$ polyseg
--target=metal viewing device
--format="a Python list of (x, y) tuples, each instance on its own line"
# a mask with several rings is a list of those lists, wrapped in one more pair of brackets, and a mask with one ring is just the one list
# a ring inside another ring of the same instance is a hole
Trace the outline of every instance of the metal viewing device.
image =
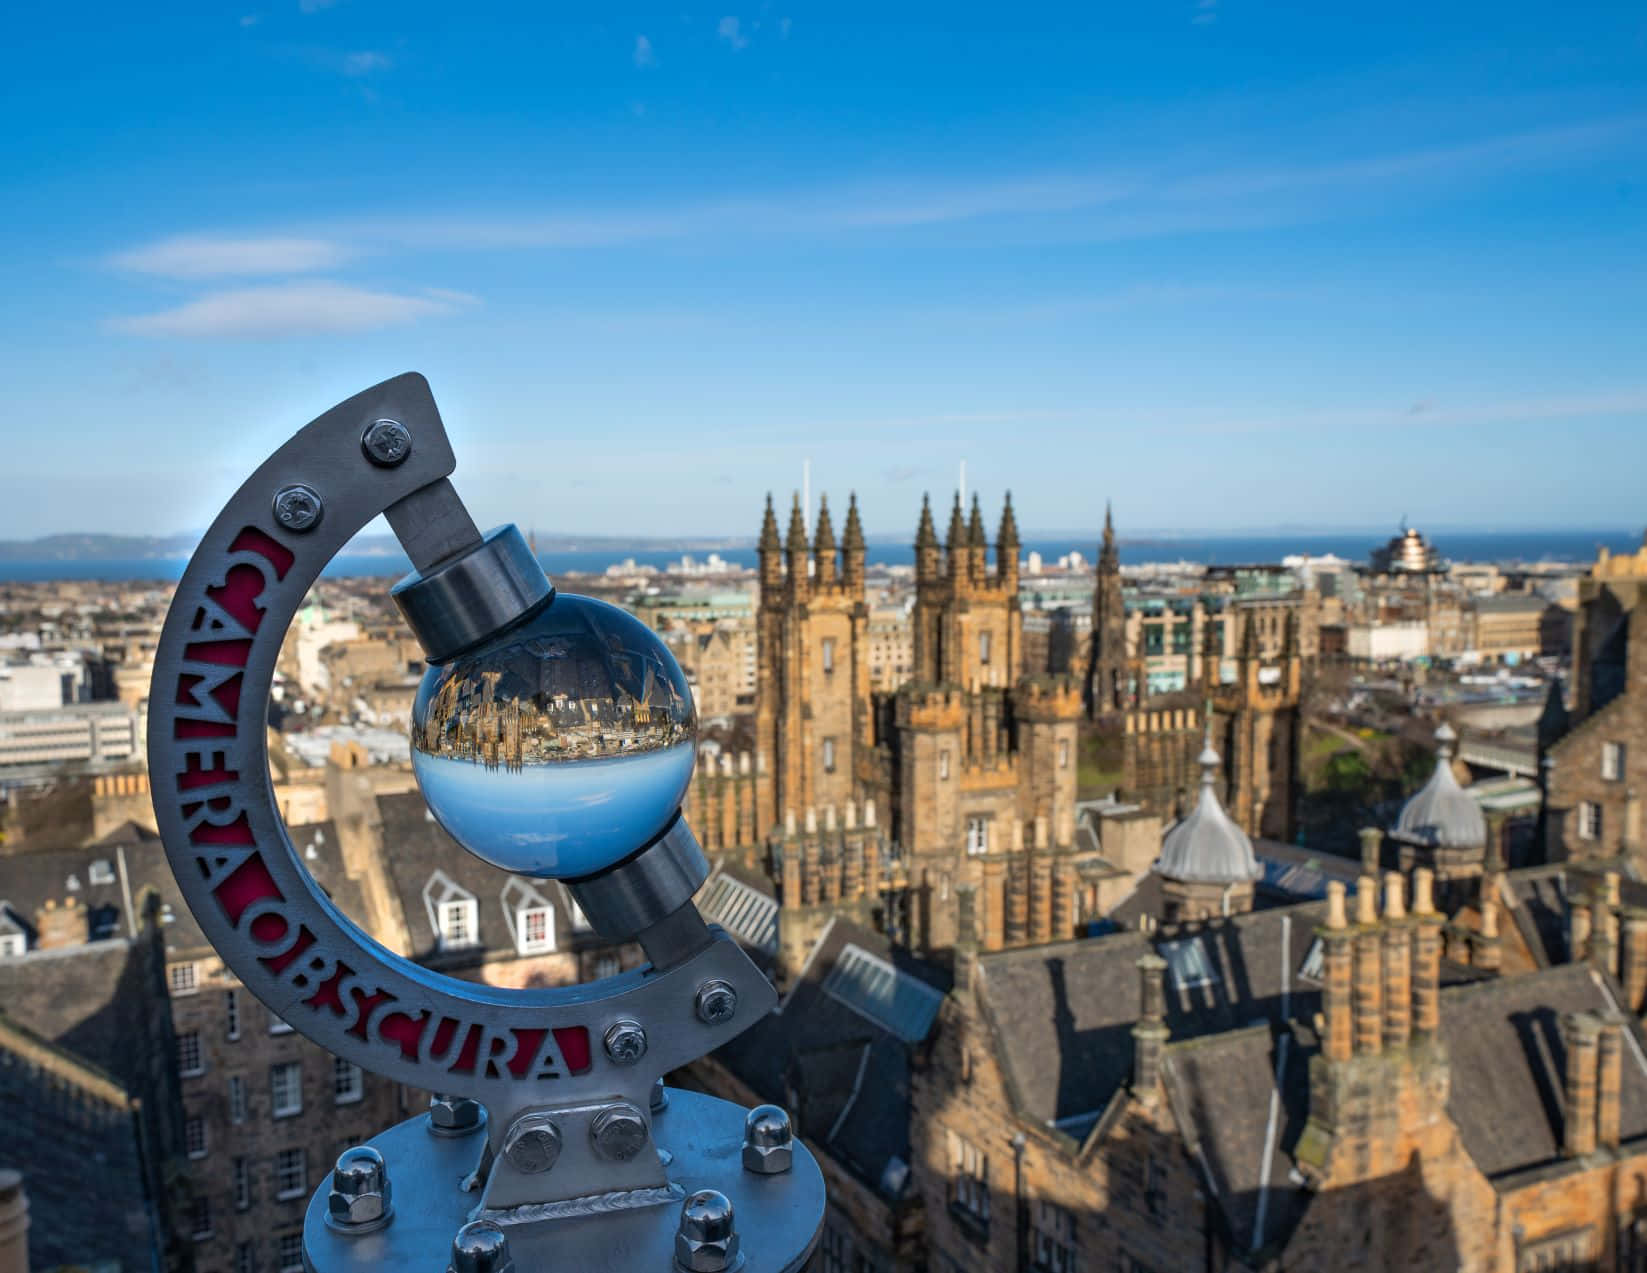
[[(662, 1076), (726, 1042), (775, 1006), (776, 993), (734, 941), (704, 922), (691, 900), (709, 867), (679, 808), (693, 765), (697, 719), (683, 674), (662, 641), (620, 608), (556, 592), (514, 525), (480, 534), (447, 478), (456, 462), (426, 380), (407, 373), (358, 394), (308, 424), (255, 471), (212, 525), (181, 579), (156, 652), (149, 721), (149, 763), (159, 828), (183, 895), (226, 965), (279, 1017), (329, 1052), (432, 1096), (429, 1110), (344, 1153), (306, 1209), (305, 1262), (313, 1273), (445, 1268), (450, 1273), (670, 1273), (788, 1273), (804, 1265), (817, 1242), (826, 1201), (822, 1174), (779, 1107), (744, 1108), (662, 1083)], [(458, 980), (415, 964), (376, 943), (328, 900), (295, 852), (273, 799), (265, 713), (283, 636), (311, 587), (339, 548), (382, 512), (415, 566), (391, 592), (429, 659), (413, 708), (413, 768), (431, 812), (465, 849), (515, 876), (562, 879), (600, 937), (639, 943), (650, 964), (591, 984), (518, 991)]]

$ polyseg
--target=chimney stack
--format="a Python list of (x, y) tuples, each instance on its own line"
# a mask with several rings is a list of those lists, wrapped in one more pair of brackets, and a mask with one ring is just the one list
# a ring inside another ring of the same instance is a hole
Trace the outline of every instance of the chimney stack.
[(1597, 1142), (1600, 1147), (1617, 1149), (1621, 1135), (1621, 1060), (1623, 1023), (1618, 1015), (1610, 1013), (1600, 1021), (1597, 1055)]
[(1139, 1020), (1132, 1030), (1134, 1045), (1134, 1065), (1133, 1086), (1135, 1095), (1146, 1104), (1153, 1104), (1158, 1097), (1161, 1060), (1168, 1034), (1164, 1019), (1164, 982), (1165, 960), (1151, 951), (1135, 961), (1140, 974), (1141, 1007)]
[(965, 995), (973, 986), (977, 965), (978, 949), (976, 911), (976, 885), (962, 884), (956, 887), (957, 917), (957, 933), (954, 960), (954, 990)]
[(1326, 1026), (1323, 1048), (1330, 1061), (1348, 1061), (1353, 1051), (1351, 1004), (1351, 940), (1345, 912), (1345, 885), (1335, 880), (1327, 884), (1328, 913), (1326, 923), (1320, 934), (1323, 945), (1324, 1014)]
[(1359, 832), (1361, 854), (1362, 874), (1377, 877), (1381, 868), (1381, 852), (1383, 833), (1381, 829), (1374, 827), (1366, 827)]
[(89, 939), (88, 913), (85, 906), (78, 898), (70, 897), (60, 907), (53, 899), (47, 899), (42, 907), (35, 912), (34, 921), (37, 934), (36, 949), (43, 950), (84, 945)]
[(1384, 1000), (1383, 1045), (1386, 1049), (1403, 1047), (1410, 1040), (1412, 1029), (1412, 977), (1411, 972), (1412, 938), (1411, 926), (1406, 917), (1404, 894), (1405, 880), (1399, 872), (1392, 871), (1385, 874), (1385, 896), (1383, 940), (1383, 996)]
[(1574, 888), (1570, 896), (1569, 905), (1569, 959), (1573, 962), (1584, 961), (1588, 956), (1588, 950), (1592, 927), (1592, 913), (1589, 899)]
[(1494, 875), (1484, 879), (1480, 900), (1481, 922), (1479, 937), (1474, 953), (1473, 966), (1486, 971), (1497, 972), (1502, 965), (1502, 939), (1499, 928), (1500, 876)]
[(1433, 874), (1428, 868), (1418, 868), (1414, 873), (1413, 919), (1416, 926), (1412, 977), (1414, 1017), (1413, 1028), (1421, 1037), (1432, 1037), (1439, 1028), (1439, 967), (1441, 955), (1441, 931), (1443, 919), (1435, 910), (1433, 899)]
[(1377, 879), (1363, 874), (1358, 881), (1356, 898), (1357, 910), (1352, 981), (1352, 1003), (1355, 1051), (1359, 1053), (1375, 1053), (1381, 1050), (1383, 1027), (1383, 996), (1382, 943), (1377, 911)]
[(1595, 1151), (1597, 1132), (1597, 1059), (1601, 1022), (1593, 1013), (1574, 1012), (1562, 1015), (1562, 1029), (1566, 1055), (1563, 1154), (1568, 1157), (1582, 1157)]
[(1631, 906), (1621, 908), (1620, 917), (1623, 936), (1620, 952), (1620, 978), (1623, 985), (1626, 1009), (1634, 1016), (1640, 1017), (1647, 1002), (1647, 909)]
[(1607, 879), (1596, 888), (1592, 896), (1591, 928), (1588, 954), (1590, 963), (1599, 971), (1617, 974), (1617, 943), (1615, 926), (1616, 918), (1617, 877), (1610, 872)]

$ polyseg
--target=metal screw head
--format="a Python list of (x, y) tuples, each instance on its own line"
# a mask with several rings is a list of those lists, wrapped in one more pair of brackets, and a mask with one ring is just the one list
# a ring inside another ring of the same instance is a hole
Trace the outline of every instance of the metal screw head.
[(438, 1094), (431, 1095), (428, 1128), (431, 1134), (444, 1137), (455, 1137), (467, 1135), (481, 1128), (484, 1124), (484, 1111), (479, 1102), (469, 1098)]
[(529, 1113), (520, 1117), (509, 1130), (504, 1147), (504, 1155), (515, 1169), (525, 1174), (536, 1174), (550, 1170), (555, 1164), (561, 1152), (562, 1138), (560, 1130), (549, 1115)]
[(606, 1053), (615, 1064), (625, 1066), (633, 1064), (643, 1057), (647, 1049), (647, 1037), (643, 1028), (636, 1021), (625, 1019), (617, 1022), (607, 1029), (604, 1036), (604, 1045)]
[(379, 467), (395, 467), (402, 463), (411, 452), (412, 440), (409, 430), (400, 422), (390, 419), (379, 419), (369, 423), (362, 436), (362, 449), (369, 460)]
[(675, 1243), (675, 1260), (680, 1267), (693, 1273), (724, 1273), (737, 1265), (739, 1240), (734, 1227), (734, 1213), (732, 1203), (725, 1195), (713, 1190), (701, 1190), (688, 1196), (682, 1206)]
[(655, 1081), (650, 1093), (649, 1104), (651, 1112), (655, 1115), (667, 1108), (669, 1101), (668, 1092), (661, 1077)]
[(510, 1253), (507, 1237), (499, 1226), (489, 1221), (481, 1220), (464, 1224), (453, 1240), (451, 1261), (446, 1273), (513, 1273), (515, 1266)]
[(790, 1170), (793, 1162), (793, 1134), (790, 1116), (780, 1107), (768, 1104), (753, 1108), (746, 1118), (742, 1157), (745, 1170), (761, 1174), (778, 1174)]
[(737, 993), (729, 983), (718, 979), (712, 979), (702, 984), (696, 992), (695, 1005), (698, 1018), (708, 1024), (722, 1024), (732, 1019), (737, 1009)]
[(387, 1224), (392, 1217), (391, 1192), (385, 1161), (379, 1151), (369, 1146), (354, 1146), (344, 1151), (337, 1160), (327, 1201), (326, 1222), (331, 1228), (355, 1234), (373, 1232)]
[(634, 1157), (647, 1143), (649, 1132), (645, 1117), (639, 1109), (625, 1101), (604, 1108), (591, 1120), (589, 1134), (594, 1149), (602, 1157), (616, 1161), (626, 1161)]
[(303, 484), (290, 484), (277, 491), (272, 504), (274, 518), (281, 527), (289, 531), (304, 532), (312, 529), (319, 524), (323, 511), (323, 505), (320, 495), (312, 488)]

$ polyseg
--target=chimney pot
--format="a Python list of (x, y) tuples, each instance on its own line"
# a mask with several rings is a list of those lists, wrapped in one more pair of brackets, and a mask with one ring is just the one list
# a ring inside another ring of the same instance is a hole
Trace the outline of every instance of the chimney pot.
[(1363, 926), (1370, 926), (1376, 924), (1378, 919), (1377, 908), (1377, 880), (1369, 875), (1364, 874), (1358, 879), (1356, 896), (1357, 912), (1356, 923)]
[(1385, 902), (1384, 909), (1386, 918), (1392, 920), (1405, 919), (1404, 880), (1399, 872), (1392, 871), (1385, 874)]
[(1340, 880), (1328, 881), (1327, 888), (1328, 910), (1326, 924), (1330, 929), (1344, 929), (1347, 925), (1345, 902), (1345, 886)]
[(1416, 915), (1431, 915), (1435, 914), (1433, 895), (1433, 872), (1428, 868), (1417, 868), (1414, 873), (1414, 886), (1412, 911)]

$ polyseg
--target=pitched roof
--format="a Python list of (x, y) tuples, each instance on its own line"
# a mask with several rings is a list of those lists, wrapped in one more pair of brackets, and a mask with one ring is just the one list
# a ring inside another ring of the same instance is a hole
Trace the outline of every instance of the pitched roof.
[(1157, 948), (1170, 964), (1166, 987), (1167, 1022), (1172, 1040), (1182, 1040), (1244, 1027), (1256, 1021), (1309, 1017), (1319, 1005), (1319, 985), (1298, 973), (1325, 912), (1322, 903), (1308, 903), (1236, 916), (1193, 928), (1161, 931), (1152, 939), (1133, 931), (981, 956), (980, 999), (997, 1033), (998, 1051), (1023, 1113), (1029, 1118), (1081, 1134), (1128, 1078), (1132, 1062), (1131, 1030), (1139, 1014), (1138, 957)]
[[(1610, 983), (1587, 964), (1570, 965), (1443, 990), (1441, 997), (1441, 1035), (1451, 1060), (1452, 1079), (1447, 1112), (1457, 1124), (1466, 1149), (1486, 1176), (1498, 1177), (1559, 1158), (1562, 1139), (1563, 1046), (1559, 1018), (1568, 1011), (1617, 1012), (1619, 1007)], [(1627, 1142), (1647, 1135), (1647, 1058), (1638, 1024), (1627, 1022), (1622, 1061), (1620, 1138)]]
[(883, 936), (841, 919), (831, 921), (778, 1010), (714, 1053), (717, 1059), (764, 1098), (789, 1105), (802, 1135), (823, 1145), (833, 1158), (873, 1190), (894, 1198), (902, 1191), (910, 1161), (910, 1072), (915, 1044), (899, 1034), (897, 1024), (843, 992), (842, 977), (854, 978), (865, 957), (895, 969), (907, 996), (942, 996), (949, 984), (943, 971), (892, 949)]

